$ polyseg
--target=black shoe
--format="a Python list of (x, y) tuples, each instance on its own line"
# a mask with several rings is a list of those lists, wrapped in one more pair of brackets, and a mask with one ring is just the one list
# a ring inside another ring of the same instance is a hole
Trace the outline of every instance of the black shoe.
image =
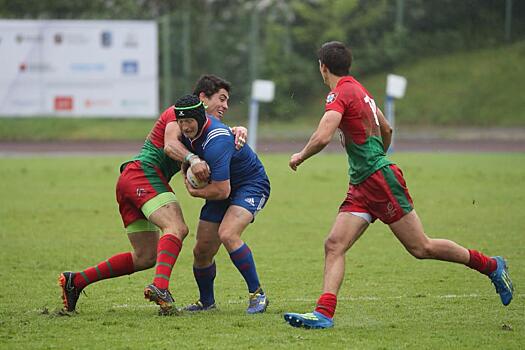
[(62, 298), (64, 306), (64, 311), (71, 312), (75, 312), (76, 305), (82, 291), (82, 289), (78, 288), (74, 285), (74, 278), (76, 274), (73, 272), (64, 272), (60, 274), (58, 281), (59, 284), (62, 289)]
[(153, 284), (149, 284), (151, 285), (146, 286), (144, 292), (144, 297), (150, 301), (154, 302), (160, 306), (159, 315), (168, 315), (177, 314), (178, 310), (174, 306), (174, 300), (169, 290), (167, 289), (160, 289)]

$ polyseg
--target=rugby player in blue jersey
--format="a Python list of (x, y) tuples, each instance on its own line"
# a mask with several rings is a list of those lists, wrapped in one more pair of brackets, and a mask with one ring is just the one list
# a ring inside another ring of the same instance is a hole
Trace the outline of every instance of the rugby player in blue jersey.
[[(267, 309), (268, 300), (260, 284), (251, 250), (241, 238), (243, 231), (254, 219), (256, 214), (265, 206), (270, 194), (270, 184), (264, 168), (256, 154), (246, 145), (240, 149), (236, 149), (234, 136), (228, 127), (215, 118), (206, 115), (202, 101), (196, 95), (186, 95), (175, 102), (175, 112), (178, 124), (183, 135), (181, 140), (188, 150), (203, 159), (210, 167), (210, 183), (202, 189), (195, 189), (186, 181), (187, 190), (192, 196), (207, 199), (201, 211), (197, 244), (194, 254), (205, 266), (197, 270), (195, 274), (201, 297), (198, 302), (187, 307), (186, 311), (201, 311), (215, 308), (213, 288), (215, 266), (214, 257), (222, 243), (228, 252), (232, 261), (245, 280), (249, 291), (249, 305), (246, 311), (250, 314), (261, 313)], [(199, 240), (204, 241), (203, 248), (199, 253)]]

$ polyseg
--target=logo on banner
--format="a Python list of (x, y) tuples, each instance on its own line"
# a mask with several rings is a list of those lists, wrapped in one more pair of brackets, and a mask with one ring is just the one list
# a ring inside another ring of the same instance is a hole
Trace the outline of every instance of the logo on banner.
[(131, 33), (127, 33), (124, 42), (124, 47), (129, 48), (133, 48), (138, 47), (138, 39), (136, 34), (129, 32)]
[(89, 98), (85, 100), (84, 103), (85, 108), (89, 109), (92, 108), (97, 108), (110, 107), (111, 105), (112, 104), (110, 99), (89, 99)]
[(81, 33), (73, 33), (65, 32), (67, 33), (58, 32), (54, 34), (53, 39), (55, 45), (59, 45), (63, 44), (68, 45), (83, 45), (88, 44), (89, 40), (87, 36)]
[(112, 33), (109, 31), (103, 31), (101, 34), (101, 43), (102, 47), (110, 47), (112, 44)]
[(130, 108), (145, 107), (149, 105), (149, 104), (148, 100), (142, 99), (123, 99), (125, 100), (121, 100), (121, 106), (125, 108)]
[(31, 63), (23, 62), (19, 64), (19, 71), (23, 73), (27, 72), (30, 73), (42, 73), (49, 72), (53, 71), (53, 70), (52, 66), (48, 63), (43, 62), (33, 63)]
[(33, 99), (24, 99), (16, 98), (12, 100), (11, 99), (10, 104), (16, 107), (25, 108), (31, 107), (35, 107), (39, 106), (40, 102), (39, 100)]
[(63, 35), (60, 33), (56, 33), (54, 36), (54, 41), (56, 45), (57, 43), (57, 45), (62, 43), (63, 41)]
[(15, 37), (15, 41), (20, 44), (24, 42), (39, 43), (43, 42), (43, 36), (40, 34), (24, 34), (18, 33)]
[(73, 97), (71, 96), (55, 96), (54, 101), (54, 109), (57, 111), (69, 111), (73, 110)]
[(73, 63), (70, 65), (70, 69), (75, 72), (101, 72), (105, 70), (105, 64), (103, 63)]
[(125, 75), (133, 75), (137, 74), (139, 69), (138, 66), (138, 62), (134, 60), (129, 60), (127, 61), (123, 61), (122, 64), (122, 73)]

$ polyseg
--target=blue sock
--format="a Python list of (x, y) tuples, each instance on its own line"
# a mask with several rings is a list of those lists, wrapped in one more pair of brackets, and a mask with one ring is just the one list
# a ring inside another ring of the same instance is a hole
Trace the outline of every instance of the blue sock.
[(199, 268), (193, 267), (193, 273), (199, 289), (200, 295), (199, 299), (204, 306), (208, 306), (215, 303), (214, 296), (214, 280), (216, 276), (216, 265), (214, 261), (210, 266), (203, 268)]
[(260, 286), (260, 285), (252, 253), (249, 247), (244, 243), (241, 247), (234, 251), (230, 253), (230, 258), (245, 280), (248, 287), (249, 293), (254, 293)]

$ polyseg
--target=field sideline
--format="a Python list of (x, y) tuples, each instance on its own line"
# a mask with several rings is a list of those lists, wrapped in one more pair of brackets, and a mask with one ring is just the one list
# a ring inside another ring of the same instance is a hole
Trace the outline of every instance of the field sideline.
[[(383, 224), (374, 223), (348, 254), (346, 277), (340, 295), (334, 329), (323, 331), (295, 330), (284, 323), (281, 315), (286, 311), (305, 312), (311, 310), (320, 292), (323, 266), (323, 242), (347, 187), (346, 160), (342, 154), (323, 154), (305, 163), (296, 175), (287, 167), (288, 155), (267, 154), (262, 157), (272, 182), (270, 202), (243, 236), (253, 250), (262, 283), (271, 300), (267, 314), (250, 316), (244, 314), (247, 302), (246, 287), (222, 247), (217, 259), (216, 295), (219, 309), (213, 313), (172, 317), (158, 317), (155, 308), (142, 299), (142, 289), (152, 279), (152, 270), (95, 284), (87, 288), (78, 305), (79, 314), (71, 317), (58, 317), (54, 311), (61, 306), (56, 279), (60, 271), (84, 268), (130, 248), (122, 229), (114, 194), (119, 165), (127, 156), (0, 157), (0, 192), (3, 196), (0, 206), (0, 235), (2, 242), (0, 261), (0, 349), (60, 349), (79, 348), (102, 349), (233, 349), (300, 348), (413, 349), (521, 349), (525, 343), (525, 294), (520, 291), (525, 279), (524, 231), (525, 225), (522, 204), (525, 192), (525, 155), (521, 153), (479, 154), (395, 153), (393, 159), (403, 168), (416, 208), (430, 236), (450, 238), (467, 247), (507, 257), (516, 290), (515, 300), (505, 309), (487, 278), (463, 266), (434, 261), (418, 261), (408, 255)], [(199, 209), (202, 202), (187, 195), (178, 174), (172, 182), (181, 203), (190, 232), (172, 276), (172, 291), (179, 306), (195, 301), (197, 293), (191, 270), (192, 248)]]

